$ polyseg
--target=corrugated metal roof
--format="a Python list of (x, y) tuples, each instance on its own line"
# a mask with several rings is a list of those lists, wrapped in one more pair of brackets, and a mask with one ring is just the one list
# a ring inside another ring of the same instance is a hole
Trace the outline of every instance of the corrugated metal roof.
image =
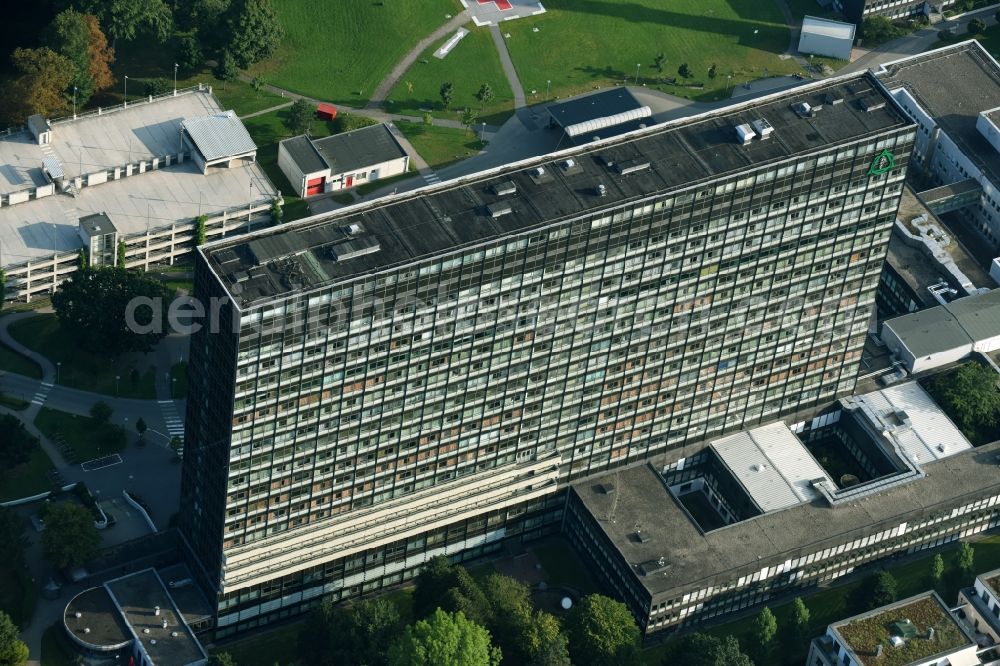
[(907, 458), (920, 465), (947, 457), (973, 447), (968, 440), (916, 381), (896, 385), (856, 397), (852, 400), (862, 402), (879, 421), (878, 426), (896, 443)]
[(183, 124), (184, 130), (207, 161), (240, 155), (256, 151), (257, 147), (234, 111), (230, 110), (223, 113), (185, 120)]
[(856, 28), (855, 24), (809, 16), (805, 16), (803, 20), (801, 29), (803, 33), (812, 34), (821, 36), (853, 41)]
[(712, 442), (710, 446), (722, 462), (745, 488), (750, 496), (762, 511), (766, 512), (778, 510), (813, 500), (819, 495), (812, 487), (811, 481), (815, 479), (830, 480), (827, 474), (794, 433), (781, 421), (731, 435)]

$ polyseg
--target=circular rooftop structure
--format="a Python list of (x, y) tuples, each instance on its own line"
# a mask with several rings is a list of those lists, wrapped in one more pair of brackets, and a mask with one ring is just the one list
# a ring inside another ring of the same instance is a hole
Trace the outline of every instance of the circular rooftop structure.
[(68, 603), (64, 612), (64, 626), (71, 639), (85, 649), (102, 652), (118, 650), (129, 645), (132, 641), (131, 634), (105, 587), (94, 587), (80, 593)]

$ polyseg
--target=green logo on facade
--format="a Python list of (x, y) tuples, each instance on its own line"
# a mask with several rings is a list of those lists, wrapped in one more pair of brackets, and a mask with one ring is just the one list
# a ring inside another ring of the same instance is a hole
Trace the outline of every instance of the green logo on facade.
[(895, 161), (894, 156), (888, 149), (884, 150), (873, 159), (869, 171), (869, 175), (880, 175), (890, 170), (895, 167)]

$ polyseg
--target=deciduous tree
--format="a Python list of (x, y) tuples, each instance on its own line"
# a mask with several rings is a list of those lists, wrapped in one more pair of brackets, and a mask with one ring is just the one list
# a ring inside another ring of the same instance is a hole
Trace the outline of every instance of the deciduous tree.
[(616, 666), (630, 662), (633, 658), (640, 636), (639, 630), (631, 613), (625, 604), (600, 594), (591, 594), (583, 598), (571, 611), (566, 620), (566, 629), (573, 663), (583, 666)]
[(0, 507), (0, 564), (12, 567), (21, 565), (23, 559), (24, 551), (28, 543), (24, 533), (24, 522), (19, 515), (11, 509), (4, 507)]
[(477, 100), (483, 105), (487, 104), (494, 99), (495, 96), (491, 86), (487, 83), (483, 83), (476, 94)]
[(688, 78), (692, 76), (692, 73), (689, 65), (685, 62), (680, 65), (677, 70), (679, 75), (683, 78)]
[(527, 628), (527, 633), (523, 638), (525, 651), (529, 657), (527, 663), (531, 666), (571, 666), (567, 636), (562, 633), (558, 619), (549, 613), (542, 611), (535, 611)]
[(927, 387), (941, 406), (953, 419), (965, 435), (975, 443), (992, 440), (992, 433), (1000, 421), (1000, 393), (996, 386), (996, 376), (993, 371), (977, 363), (971, 362), (963, 365), (955, 371), (935, 376), (927, 382)]
[(183, 74), (188, 75), (192, 74), (200, 70), (204, 62), (204, 54), (200, 44), (195, 36), (191, 34), (186, 34), (181, 36), (177, 40), (176, 61), (178, 68)]
[(431, 617), (408, 626), (389, 649), (389, 663), (400, 666), (499, 666), (502, 655), (501, 650), (491, 644), (490, 635), (486, 629), (467, 619), (462, 612), (450, 613), (437, 609)]
[(770, 608), (765, 606), (758, 614), (753, 621), (752, 633), (754, 641), (759, 649), (761, 655), (766, 655), (777, 632), (777, 621), (773, 613)]
[(679, 639), (679, 646), (672, 656), (670, 664), (682, 664), (686, 666), (754, 666), (751, 658), (741, 651), (740, 646), (735, 637), (731, 636), (720, 638), (699, 633), (694, 633)]
[(959, 544), (958, 559), (958, 565), (960, 570), (966, 573), (972, 572), (974, 565), (974, 549), (972, 545), (967, 542), (962, 542)]
[(931, 580), (936, 584), (941, 581), (945, 568), (944, 560), (940, 553), (937, 553), (933, 558), (931, 564), (931, 573), (930, 571)]
[(51, 564), (57, 568), (74, 567), (83, 565), (97, 554), (100, 538), (91, 513), (86, 507), (75, 503), (65, 502), (49, 506), (44, 514), (44, 527), (41, 538), (44, 551)]
[(898, 590), (898, 584), (894, 576), (889, 571), (881, 571), (877, 575), (872, 586), (869, 604), (870, 609), (877, 608), (892, 603), (896, 601)]
[(51, 299), (60, 323), (78, 342), (82, 349), (113, 356), (128, 351), (148, 352), (165, 335), (169, 290), (161, 283), (139, 272), (111, 267), (107, 268), (78, 270), (62, 283)]
[(285, 124), (292, 133), (297, 135), (307, 133), (310, 128), (312, 119), (314, 112), (312, 105), (304, 99), (300, 98), (293, 103), (285, 120)]
[(21, 666), (27, 663), (29, 652), (28, 646), (20, 640), (18, 627), (12, 621), (9, 615), (0, 610), (0, 666)]
[(226, 15), (228, 34), (227, 48), (233, 55), (238, 66), (244, 69), (271, 56), (277, 49), (284, 35), (283, 30), (270, 0), (233, 0)]
[(448, 109), (452, 103), (454, 92), (454, 85), (450, 82), (444, 82), (439, 89), (439, 96), (441, 97), (444, 107)]
[(23, 424), (17, 417), (4, 413), (0, 418), (0, 469), (8, 470), (28, 461), (32, 452), (39, 444), (38, 439), (26, 430)]
[(71, 108), (71, 98), (66, 95), (71, 89), (75, 68), (71, 61), (47, 47), (30, 49), (18, 48), (14, 50), (10, 60), (17, 75), (3, 96), (4, 114), (9, 122), (24, 123), (31, 114), (39, 114), (46, 118), (54, 118), (68, 114)]
[(807, 637), (809, 630), (809, 626), (811, 614), (809, 609), (800, 597), (796, 597), (793, 601), (790, 622), (789, 632), (794, 639), (801, 639)]

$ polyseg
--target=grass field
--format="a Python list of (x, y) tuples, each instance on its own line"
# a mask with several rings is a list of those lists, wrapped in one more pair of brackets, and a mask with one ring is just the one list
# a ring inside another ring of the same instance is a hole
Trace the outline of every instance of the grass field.
[(39, 445), (33, 449), (27, 462), (9, 469), (0, 470), (0, 501), (8, 501), (36, 495), (52, 489), (47, 473), (55, 467), (45, 452)]
[[(852, 605), (858, 590), (869, 583), (864, 579), (803, 596), (803, 600), (810, 611), (810, 630), (805, 640), (797, 641), (782, 636), (782, 627), (790, 618), (791, 601), (771, 606), (779, 624), (779, 633), (767, 663), (776, 666), (784, 664), (796, 666), (805, 662), (809, 638), (822, 634), (829, 623), (857, 614), (863, 610)], [(898, 581), (897, 599), (903, 599), (931, 589), (932, 584), (929, 578), (930, 564), (935, 552), (930, 552), (923, 557), (904, 564), (886, 567)], [(945, 575), (935, 588), (946, 604), (955, 604), (959, 588), (971, 584), (972, 576), (962, 576), (957, 567), (957, 546), (952, 545), (940, 551), (945, 561)], [(975, 557), (974, 571), (982, 573), (1000, 567), (1000, 535), (995, 535), (973, 542)], [(716, 636), (734, 635), (746, 650), (751, 644), (753, 614), (703, 631)], [(668, 643), (644, 652), (647, 664), (662, 664), (669, 657), (675, 643)]]
[(29, 359), (0, 344), (0, 369), (17, 374), (29, 377), (33, 379), (42, 379), (42, 374), (40, 367), (35, 363)]
[(446, 165), (477, 154), (480, 149), (479, 138), (467, 130), (425, 125), (421, 123), (397, 122), (396, 126), (410, 142), (419, 155), (433, 168), (439, 168)]
[[(794, 60), (777, 58), (789, 47), (789, 31), (775, 3), (750, 0), (679, 0), (669, 3), (659, 0), (548, 0), (545, 14), (508, 23), (502, 29), (511, 35), (507, 43), (529, 103), (543, 101), (547, 80), (551, 80), (550, 97), (564, 96), (622, 83), (635, 84), (638, 64), (638, 83), (688, 98), (706, 101), (727, 97), (728, 75), (732, 75), (732, 85), (763, 76), (794, 73), (800, 69)], [(681, 63), (688, 63), (693, 76), (681, 80), (677, 71)], [(661, 53), (665, 56), (662, 74), (654, 68), (654, 58)], [(711, 65), (717, 65), (715, 79), (707, 76)], [(678, 86), (662, 83), (667, 78), (678, 78)]]
[[(444, 59), (435, 58), (433, 53), (446, 39), (425, 51), (391, 91), (385, 107), (395, 113), (421, 116), (427, 110), (435, 117), (461, 121), (463, 108), (471, 108), (477, 111), (481, 120), (493, 125), (501, 125), (513, 112), (513, 94), (502, 69), (498, 53), (487, 28), (477, 27), (470, 23), (466, 27), (470, 31)], [(450, 110), (446, 110), (439, 95), (440, 86), (445, 82), (452, 82), (454, 95)], [(475, 96), (483, 83), (488, 83), (493, 90), (494, 100), (482, 106)]]
[(391, 0), (384, 2), (340, 2), (329, 5), (318, 4), (313, 0), (284, 0), (273, 3), (285, 33), (282, 45), (274, 57), (250, 70), (262, 75), (274, 85), (322, 100), (358, 106), (363, 104), (396, 63), (423, 38), (447, 21), (446, 16), (461, 10), (458, 0)]
[[(124, 74), (129, 76), (129, 100), (142, 96), (145, 82), (156, 77), (173, 81), (173, 47), (151, 48), (141, 40), (122, 42), (116, 49), (116, 60), (113, 66), (116, 83), (111, 92), (102, 93), (101, 104), (120, 103), (123, 92)], [(215, 94), (224, 108), (234, 110), (241, 115), (278, 105), (286, 100), (279, 96), (265, 91), (256, 92), (248, 83), (237, 80), (225, 82), (216, 79), (207, 65), (199, 71), (178, 78), (178, 88), (190, 87), (202, 83), (212, 86)]]
[(74, 388), (114, 396), (117, 390), (119, 397), (146, 399), (155, 399), (154, 375), (152, 368), (141, 376), (136, 376), (131, 365), (120, 359), (111, 359), (87, 352), (79, 348), (73, 336), (60, 328), (57, 317), (52, 314), (41, 314), (15, 323), (10, 326), (10, 333), (18, 342), (46, 357), (54, 363), (61, 362), (58, 383)]
[(127, 436), (119, 426), (109, 423), (100, 423), (88, 416), (75, 415), (45, 407), (42, 407), (34, 422), (39, 431), (51, 439), (60, 435), (73, 450), (81, 462), (118, 452), (124, 448)]

